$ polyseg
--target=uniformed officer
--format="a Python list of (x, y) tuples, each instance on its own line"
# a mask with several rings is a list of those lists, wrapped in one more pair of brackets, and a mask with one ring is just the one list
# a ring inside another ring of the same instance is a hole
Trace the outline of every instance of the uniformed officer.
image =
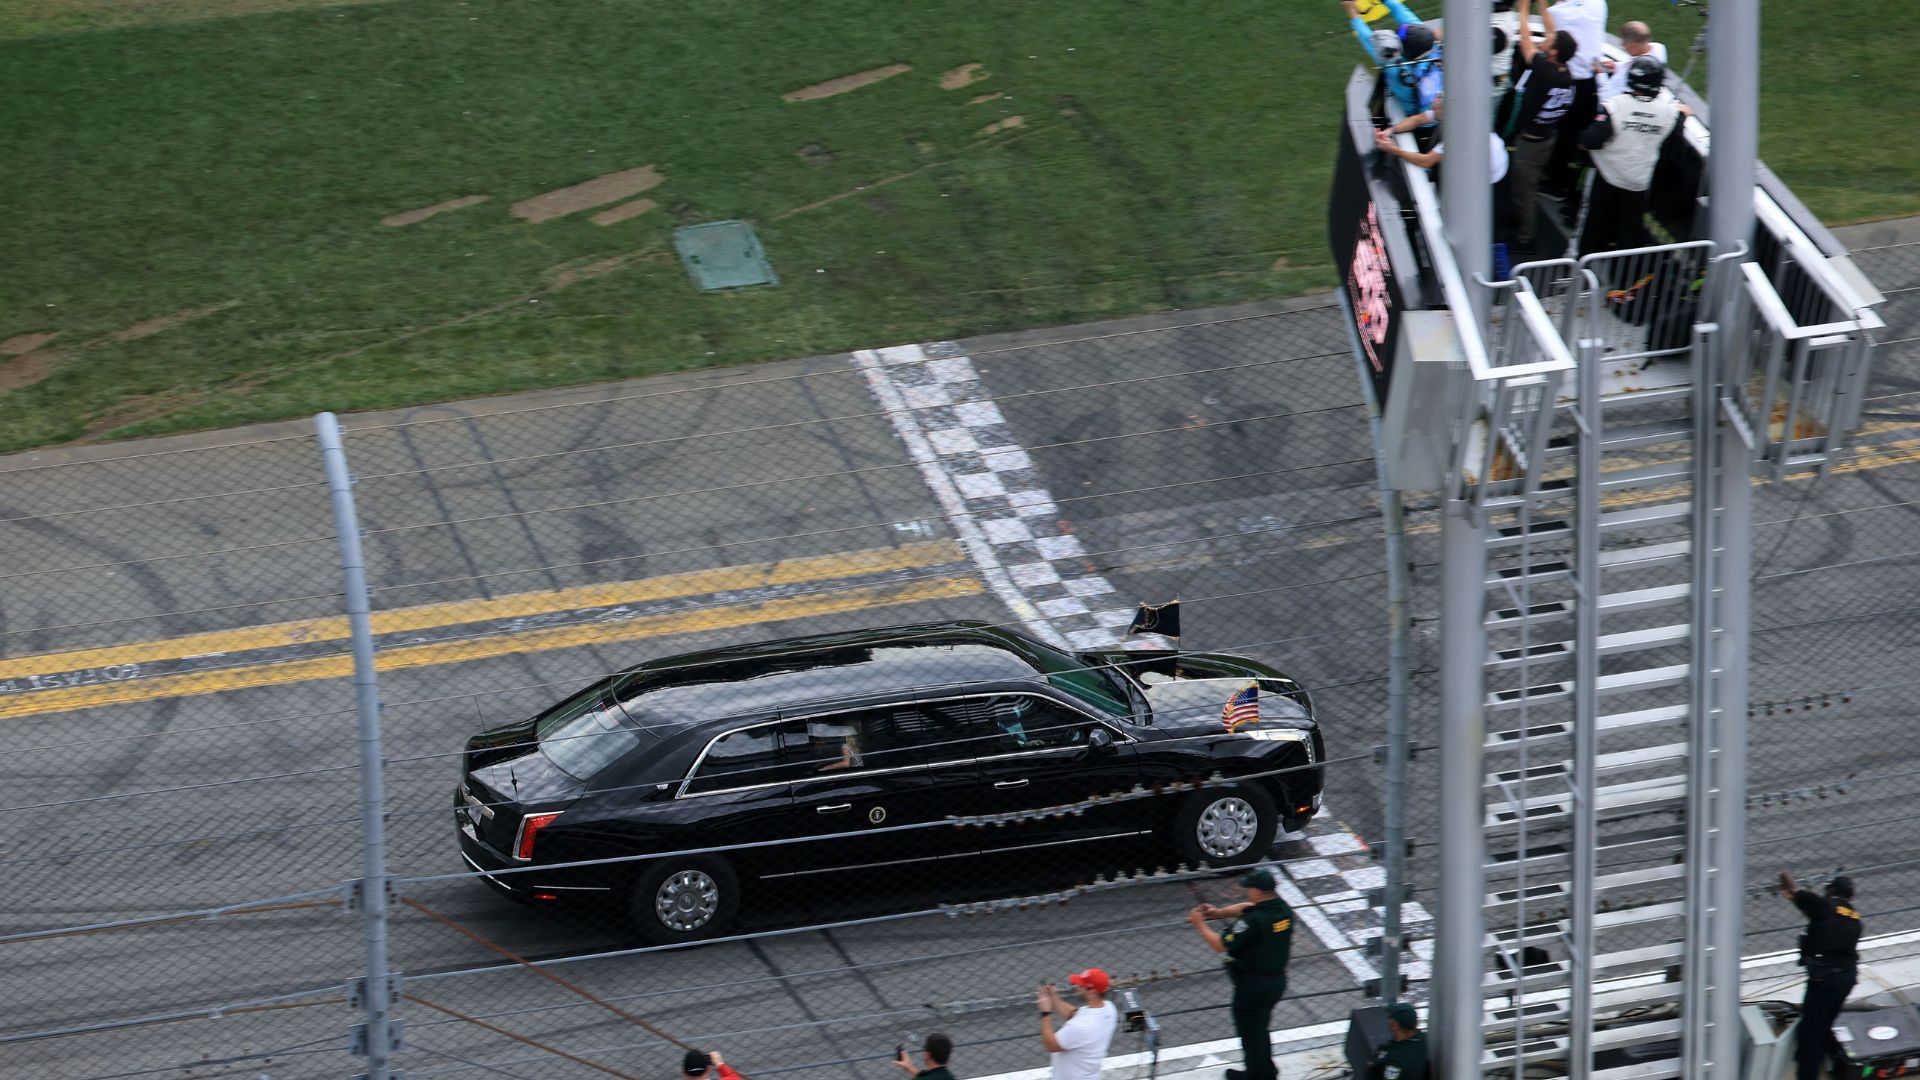
[[(1274, 873), (1260, 867), (1242, 876), (1238, 882), (1246, 891), (1247, 901), (1222, 907), (1202, 903), (1191, 910), (1189, 920), (1214, 952), (1228, 954), (1227, 968), (1234, 987), (1231, 1009), (1235, 1030), (1242, 1043), (1245, 1070), (1226, 1069), (1226, 1080), (1277, 1080), (1277, 1070), (1271, 1056), (1269, 1033), (1273, 1009), (1284, 995), (1292, 934), (1292, 910), (1277, 897)], [(1215, 931), (1206, 923), (1210, 919), (1233, 919), (1238, 921), (1223, 934)]]
[(1823, 1056), (1833, 1059), (1835, 1077), (1846, 1073), (1846, 1060), (1831, 1029), (1857, 979), (1857, 945), (1863, 930), (1862, 918), (1852, 905), (1855, 886), (1849, 877), (1837, 876), (1827, 885), (1822, 896), (1798, 887), (1791, 873), (1783, 870), (1779, 878), (1779, 892), (1808, 917), (1807, 931), (1800, 937), (1800, 962), (1807, 970), (1807, 987), (1800, 1014), (1796, 1052), (1798, 1080), (1817, 1080)]
[(1427, 1049), (1423, 1033), (1419, 1030), (1417, 1013), (1411, 1004), (1400, 1002), (1389, 1006), (1385, 1012), (1391, 1040), (1378, 1050), (1366, 1073), (1366, 1080), (1426, 1080), (1428, 1073)]

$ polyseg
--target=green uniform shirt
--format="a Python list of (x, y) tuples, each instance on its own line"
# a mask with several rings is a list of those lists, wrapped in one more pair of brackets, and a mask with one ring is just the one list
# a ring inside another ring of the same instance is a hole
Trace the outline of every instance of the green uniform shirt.
[(1235, 976), (1285, 976), (1289, 962), (1293, 921), (1291, 908), (1278, 897), (1256, 904), (1243, 912), (1239, 924), (1222, 936)]
[(1417, 1033), (1408, 1039), (1389, 1042), (1378, 1051), (1367, 1072), (1367, 1080), (1427, 1080), (1427, 1050), (1423, 1033)]

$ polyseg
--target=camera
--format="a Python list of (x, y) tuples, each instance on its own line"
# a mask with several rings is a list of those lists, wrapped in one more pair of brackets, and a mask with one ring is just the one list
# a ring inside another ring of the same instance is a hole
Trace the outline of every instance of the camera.
[(1149, 1023), (1149, 1017), (1137, 991), (1133, 989), (1118, 990), (1115, 996), (1125, 1023), (1125, 1030), (1134, 1033), (1145, 1031)]
[(907, 1032), (900, 1043), (896, 1045), (894, 1058), (897, 1060), (908, 1053), (909, 1047), (918, 1047), (918, 1039), (914, 1032)]

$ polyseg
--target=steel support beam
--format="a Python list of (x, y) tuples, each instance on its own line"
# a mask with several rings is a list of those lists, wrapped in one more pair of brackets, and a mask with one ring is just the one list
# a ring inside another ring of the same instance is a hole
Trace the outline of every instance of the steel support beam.
[[(1478, 321), (1484, 324), (1490, 300), (1485, 290), (1470, 287), (1475, 278), (1491, 277), (1492, 199), (1488, 145), (1492, 121), (1492, 86), (1490, 78), (1450, 78), (1447, 83), (1441, 131), (1449, 151), (1442, 166), (1446, 175), (1442, 191), (1443, 222), (1463, 281), (1467, 282)], [(1444, 42), (1445, 64), (1449, 72), (1487, 72), (1491, 71), (1490, 0), (1446, 0), (1444, 8), (1446, 34)]]
[(1440, 1040), (1441, 1075), (1457, 1077), (1480, 1076), (1484, 1040), (1482, 1033), (1485, 839), (1483, 829), (1486, 634), (1485, 625), (1487, 556), (1485, 526), (1465, 502), (1448, 502), (1443, 511), (1441, 694), (1440, 740), (1439, 886), (1433, 1000), (1440, 1017), (1432, 1026)]
[[(1713, 1080), (1736, 1077), (1740, 1066), (1739, 967), (1744, 908), (1746, 759), (1752, 448), (1739, 425), (1728, 422), (1716, 400), (1694, 402), (1697, 409), (1711, 409), (1717, 444), (1719, 522), (1712, 535), (1718, 542), (1717, 604), (1713, 715), (1716, 822), (1713, 836), (1711, 940), (1705, 944), (1712, 993), (1708, 1016), (1707, 1051)], [(1709, 27), (1712, 138), (1708, 164), (1710, 235), (1722, 253), (1752, 245), (1757, 158), (1760, 0), (1720, 4)], [(1729, 369), (1728, 349), (1741, 345), (1732, 333), (1713, 334), (1712, 381), (1717, 390)], [(1721, 327), (1737, 325), (1731, 318), (1734, 288), (1722, 294), (1728, 306), (1717, 313)]]
[[(1713, 846), (1714, 904), (1709, 966), (1714, 994), (1709, 1016), (1712, 1080), (1733, 1080), (1739, 1076), (1742, 1048), (1742, 1028), (1739, 1016), (1746, 849), (1745, 804), (1747, 781), (1752, 490), (1751, 469), (1755, 448), (1749, 444), (1743, 426), (1719, 419), (1718, 480), (1720, 511), (1715, 537), (1719, 541), (1718, 600), (1715, 713), (1717, 829)], [(1731, 344), (1729, 335), (1715, 334), (1721, 345), (1724, 371), (1724, 350)]]
[(1713, 11), (1709, 31), (1710, 54), (1709, 99), (1711, 107), (1711, 140), (1708, 164), (1710, 236), (1722, 252), (1737, 250), (1742, 243), (1751, 246), (1754, 223), (1753, 191), (1756, 181), (1758, 124), (1758, 92), (1760, 0), (1723, 3)]

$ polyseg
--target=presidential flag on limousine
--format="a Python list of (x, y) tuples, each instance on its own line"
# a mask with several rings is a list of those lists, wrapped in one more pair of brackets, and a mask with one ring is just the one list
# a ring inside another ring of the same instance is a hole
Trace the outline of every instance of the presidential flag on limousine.
[(1175, 638), (1181, 637), (1179, 599), (1157, 606), (1141, 604), (1126, 632), (1126, 636), (1145, 633)]
[(1234, 733), (1243, 724), (1259, 721), (1258, 688), (1258, 681), (1251, 681), (1242, 689), (1229, 699), (1222, 711), (1223, 726), (1227, 732)]

